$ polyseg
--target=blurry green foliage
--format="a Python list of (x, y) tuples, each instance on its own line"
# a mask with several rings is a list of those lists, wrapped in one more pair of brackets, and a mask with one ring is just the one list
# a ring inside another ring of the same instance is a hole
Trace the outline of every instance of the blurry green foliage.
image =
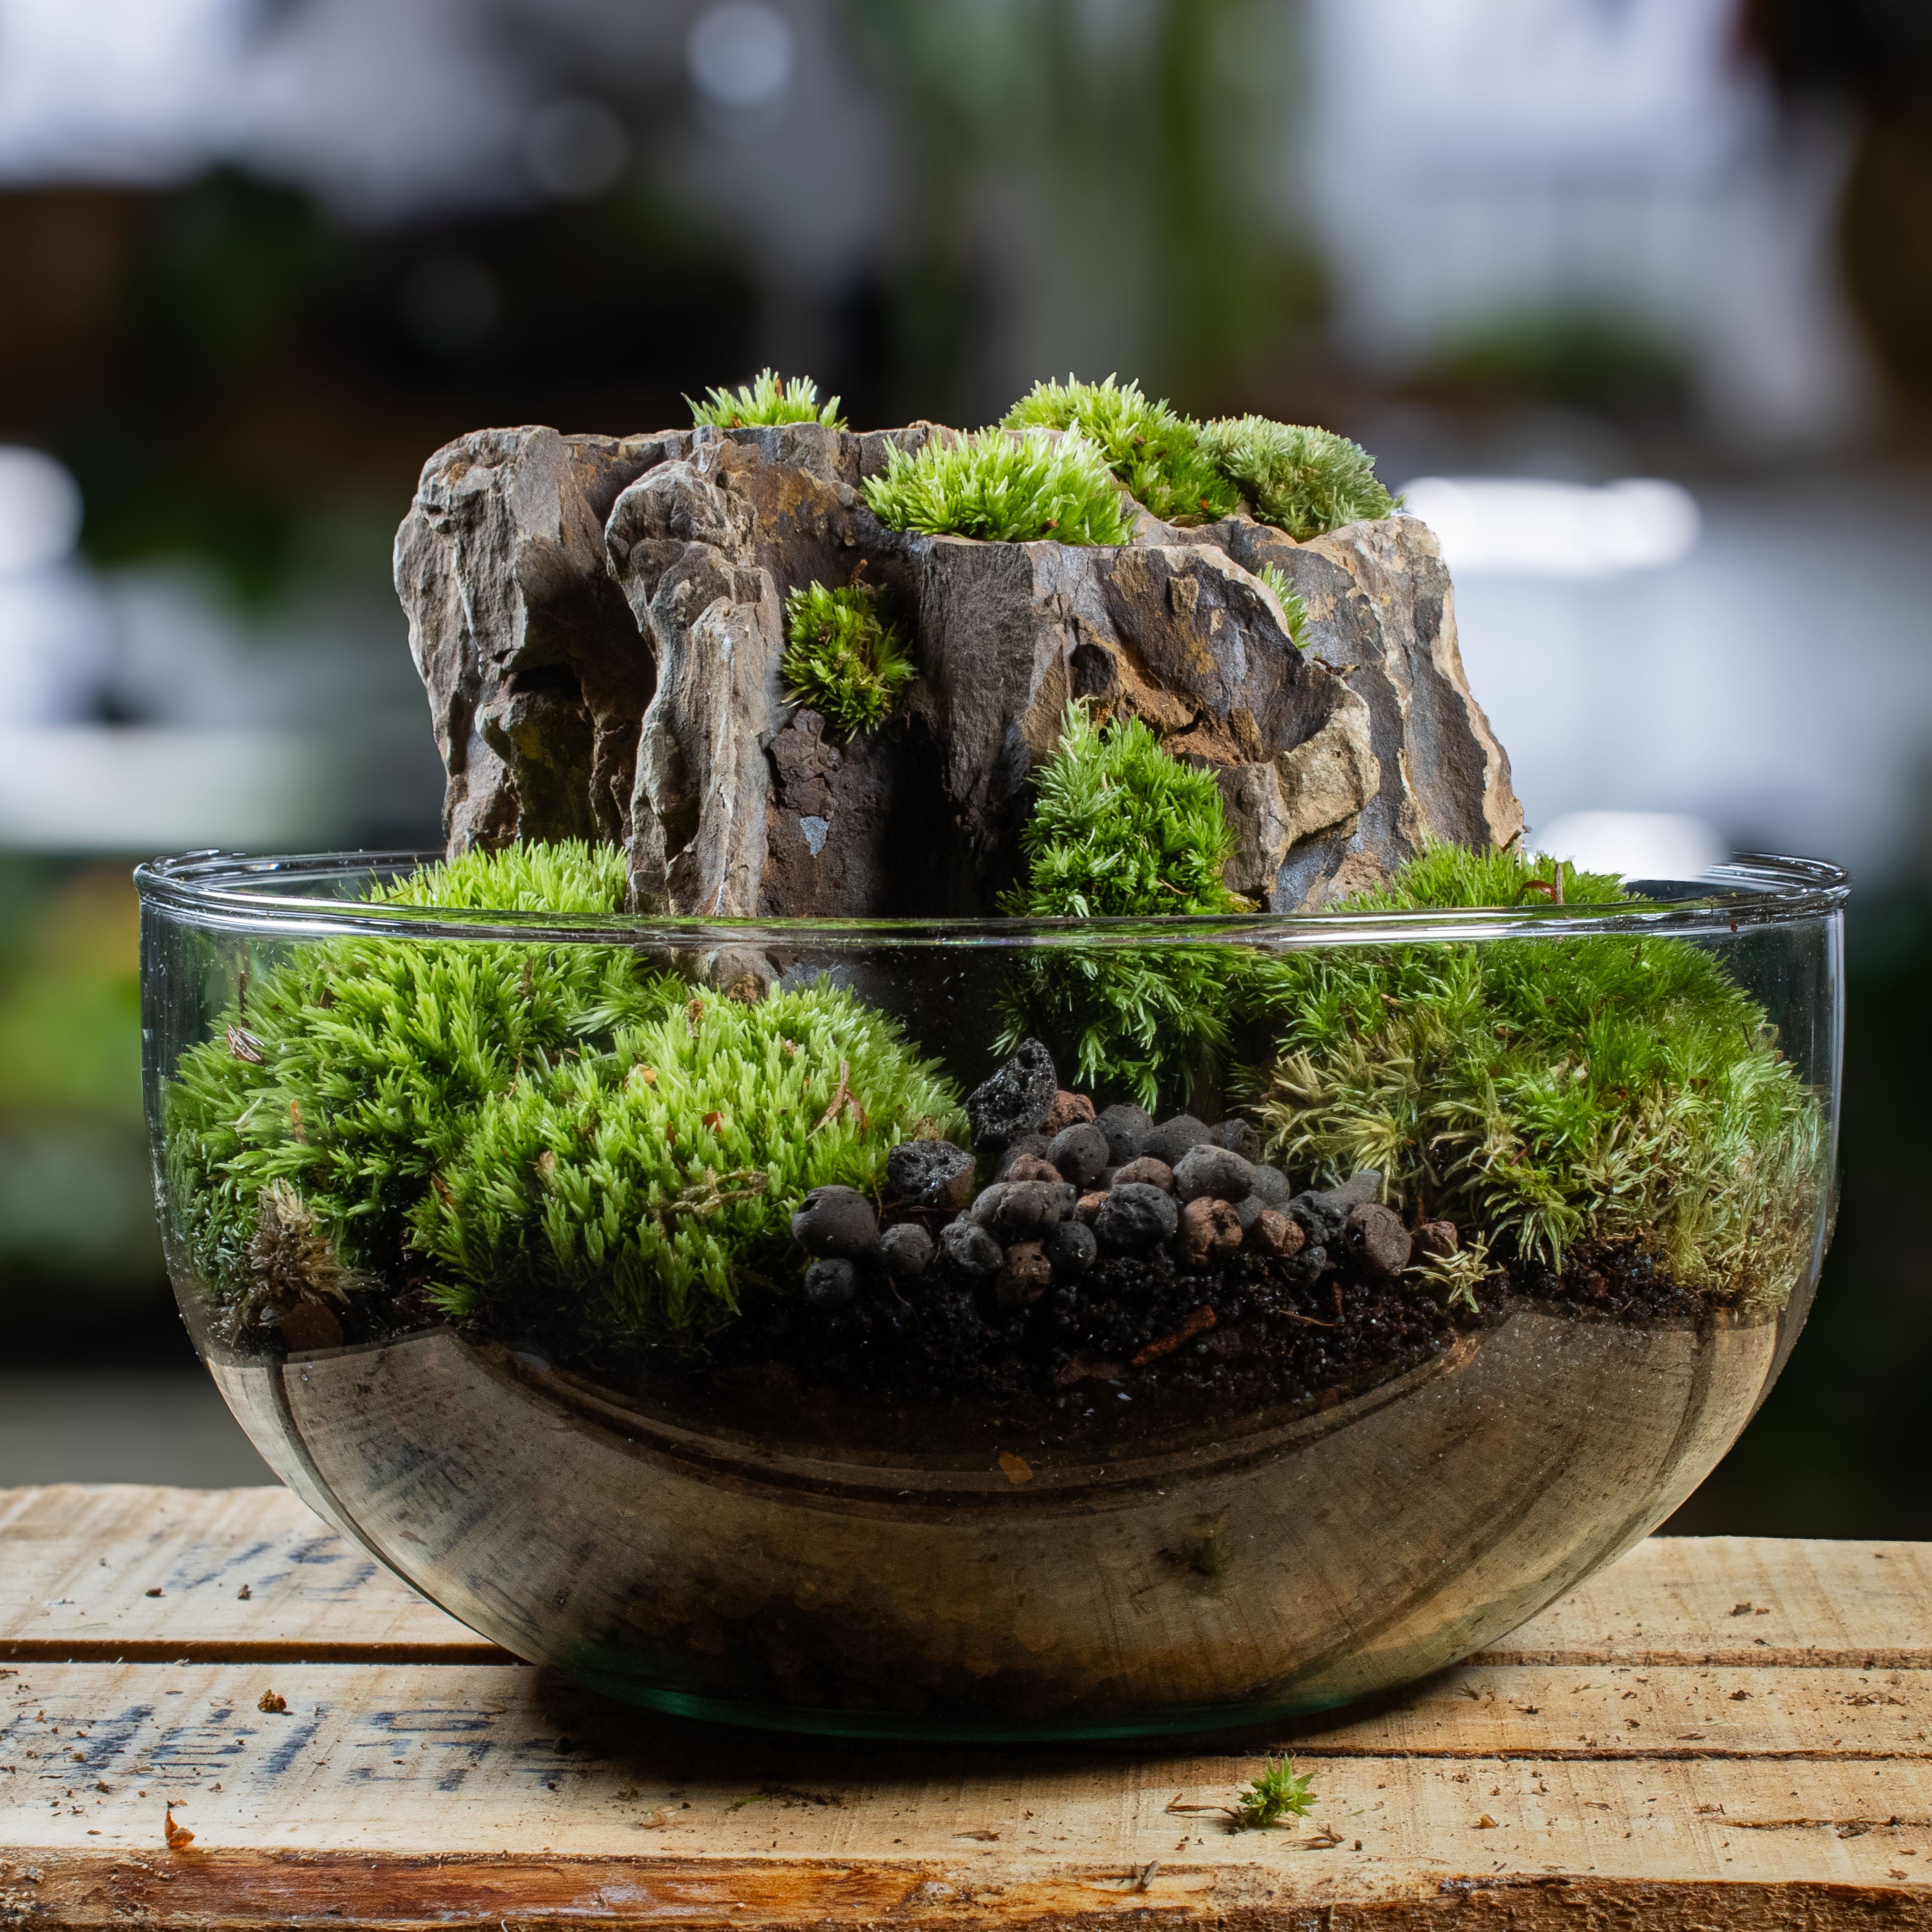
[(1441, 350), (1411, 382), (1413, 392), (1430, 400), (1489, 407), (1515, 402), (1551, 401), (1626, 420), (1680, 414), (1689, 404), (1691, 380), (1685, 357), (1643, 320), (1596, 311), (1560, 312), (1503, 317), (1469, 332)]

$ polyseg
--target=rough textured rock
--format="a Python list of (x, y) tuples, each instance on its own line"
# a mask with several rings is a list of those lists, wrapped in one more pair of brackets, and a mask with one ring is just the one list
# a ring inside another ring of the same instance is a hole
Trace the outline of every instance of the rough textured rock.
[[(964, 1108), (976, 1144), (1010, 1146), (1025, 1137), (1035, 1136), (1052, 1108), (1059, 1084), (1048, 1048), (1036, 1039), (1023, 1041), (1006, 1060), (966, 1098)], [(1038, 1151), (1050, 1158), (1043, 1142)]]
[(969, 1152), (946, 1140), (934, 1138), (903, 1142), (887, 1150), (887, 1178), (893, 1197), (909, 1207), (947, 1211), (957, 1210), (970, 1197), (975, 1164)]
[[(528, 429), (477, 432), (433, 458), (397, 544), (397, 578), (449, 775), (446, 816), (452, 850), (536, 836), (628, 839), (634, 902), (643, 910), (776, 916), (989, 914), (1014, 874), (1033, 772), (1053, 751), (1063, 706), (1076, 696), (1145, 721), (1171, 752), (1217, 771), (1238, 843), (1228, 883), (1279, 911), (1376, 884), (1428, 838), (1503, 844), (1521, 830), (1505, 760), (1462, 676), (1448, 576), (1432, 536), (1412, 518), (1353, 526), (1304, 545), (1243, 518), (1183, 532), (1142, 518), (1137, 543), (1094, 548), (908, 536), (883, 529), (865, 506), (859, 485), (928, 427), (860, 436), (803, 424), (610, 439)], [(812, 580), (842, 584), (858, 575), (884, 588), (921, 673), (878, 733), (848, 740), (783, 696), (784, 595)], [(1310, 649), (1297, 651), (1258, 572), (1272, 562), (1291, 577), (1311, 613)]]

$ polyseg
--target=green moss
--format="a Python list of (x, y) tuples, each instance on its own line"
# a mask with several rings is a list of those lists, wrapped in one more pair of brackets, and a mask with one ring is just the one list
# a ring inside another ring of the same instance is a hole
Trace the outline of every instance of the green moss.
[(865, 496), (877, 517), (891, 528), (930, 534), (956, 534), (988, 540), (1028, 542), (1048, 538), (1070, 544), (1120, 544), (1130, 539), (1132, 512), (1098, 450), (1080, 436), (1012, 433), (994, 428), (962, 436), (936, 436), (914, 452), (893, 448), (885, 472), (865, 483)]
[(1247, 416), (1210, 422), (1201, 431), (1202, 448), (1210, 463), (1240, 490), (1258, 518), (1280, 527), (1300, 542), (1356, 521), (1388, 517), (1396, 506), (1376, 476), (1372, 458), (1356, 444), (1330, 431), (1311, 427), (1285, 424), (1262, 416)]
[(1102, 383), (1080, 382), (1070, 376), (1065, 384), (1042, 380), (1012, 406), (1003, 422), (1010, 430), (1041, 428), (1076, 430), (1098, 449), (1118, 479), (1150, 514), (1172, 524), (1190, 525), (1228, 514), (1240, 505), (1240, 492), (1202, 455), (1198, 424), (1179, 415), (1165, 401), (1149, 401), (1134, 382), (1120, 386), (1112, 374)]
[(414, 1245), (436, 1264), (436, 1302), (459, 1318), (518, 1306), (574, 1322), (586, 1341), (622, 1343), (701, 1331), (734, 1311), (743, 1282), (795, 1270), (788, 1221), (807, 1190), (833, 1181), (875, 1191), (890, 1145), (921, 1133), (963, 1132), (954, 1090), (936, 1064), (916, 1059), (892, 1022), (842, 989), (820, 983), (746, 1006), (708, 993), (621, 1036), (611, 1052), (527, 1072), (484, 1102), (412, 1217)]
[[(1826, 1150), (1822, 1110), (1777, 1048), (1763, 1012), (1711, 954), (1686, 941), (1631, 934), (1302, 951), (1282, 954), (1263, 970), (1260, 996), (1276, 1016), (1276, 1054), (1252, 1094), (1270, 1154), (1315, 1180), (1336, 1180), (1365, 1166), (1382, 1169), (1388, 1197), (1484, 1233), (1498, 1252), (1559, 1264), (1572, 1252), (1630, 1243), (1651, 1255), (1680, 1285), (1780, 1306), (1808, 1264)], [(1503, 906), (1548, 899), (1557, 877), (1546, 860), (1442, 847), (1412, 860), (1388, 891), (1346, 902), (1352, 910)], [(1624, 898), (1616, 880), (1563, 867), (1559, 872), (1566, 904), (1614, 904)]]
[(819, 405), (816, 384), (810, 378), (782, 379), (767, 367), (749, 382), (734, 389), (713, 386), (700, 401), (686, 398), (695, 424), (730, 428), (814, 422), (842, 430), (848, 425), (838, 412), (838, 398), (835, 396), (823, 406)]
[[(1144, 722), (1130, 717), (1098, 730), (1084, 705), (1067, 706), (1057, 753), (1038, 775), (1036, 802), (1022, 838), (1028, 876), (1001, 902), (1009, 916), (1037, 919), (1198, 916), (1246, 909), (1221, 879), (1232, 844), (1214, 773), (1181, 765), (1164, 752)], [(1034, 1031), (1054, 1045), (1084, 1084), (1126, 1089), (1151, 1108), (1217, 1057), (1228, 1040), (1226, 948), (1144, 948), (1112, 944), (1040, 952), (1016, 970), (1008, 993), (1000, 1050)]]
[(1286, 573), (1277, 566), (1269, 562), (1258, 573), (1260, 580), (1274, 594), (1282, 610), (1285, 627), (1297, 649), (1304, 650), (1307, 648), (1310, 617), (1306, 606)]
[(878, 591), (860, 584), (832, 588), (815, 581), (789, 592), (785, 607), (788, 646), (782, 665), (788, 700), (810, 706), (849, 736), (871, 732), (884, 722), (898, 693), (916, 673), (896, 628), (880, 617)]
[[(408, 1215), (436, 1169), (462, 1147), (470, 1116), (486, 1096), (569, 1053), (607, 1046), (616, 1034), (683, 998), (682, 982), (643, 970), (630, 948), (355, 938), (307, 944), (253, 979), (243, 998), (218, 1018), (210, 1040), (184, 1054), (164, 1095), (166, 1149), (176, 1228), (216, 1300), (244, 1319), (265, 1301), (288, 1299), (303, 1278), (367, 1286), (366, 1276), (403, 1262)], [(424, 872), (378, 896), (389, 904), (616, 913), (626, 884), (623, 852), (578, 844), (472, 854)], [(266, 1228), (259, 1218), (264, 1190), (274, 1189), (278, 1206)]]

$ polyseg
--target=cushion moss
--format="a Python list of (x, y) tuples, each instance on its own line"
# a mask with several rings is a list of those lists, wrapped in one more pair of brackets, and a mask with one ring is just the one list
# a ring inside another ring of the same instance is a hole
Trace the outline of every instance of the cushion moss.
[(790, 590), (784, 604), (788, 646), (782, 664), (788, 700), (812, 706), (848, 736), (870, 733), (885, 721), (898, 693), (916, 673), (896, 627), (881, 617), (878, 591), (862, 584), (831, 587), (816, 580)]
[(1250, 415), (1208, 422), (1200, 433), (1204, 455), (1240, 493), (1257, 518), (1303, 542), (1352, 523), (1388, 517), (1397, 506), (1375, 474), (1372, 458), (1357, 444), (1331, 431)]
[(734, 388), (713, 386), (700, 401), (686, 398), (694, 424), (725, 428), (813, 422), (842, 430), (848, 426), (838, 412), (837, 396), (820, 406), (815, 382), (809, 378), (782, 379), (768, 367), (747, 383)]
[(927, 534), (952, 534), (988, 540), (1024, 542), (1046, 538), (1077, 545), (1121, 544), (1132, 537), (1133, 511), (1098, 449), (1078, 434), (1054, 435), (992, 428), (966, 436), (937, 435), (914, 452), (894, 448), (885, 471), (864, 484), (866, 501), (882, 523), (895, 529)]

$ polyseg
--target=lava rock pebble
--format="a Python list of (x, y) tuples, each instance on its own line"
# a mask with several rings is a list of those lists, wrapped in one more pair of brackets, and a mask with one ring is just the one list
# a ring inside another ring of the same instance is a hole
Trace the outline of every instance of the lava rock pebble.
[(1052, 1268), (1042, 1244), (1036, 1240), (1017, 1243), (1006, 1248), (995, 1284), (996, 1297), (1000, 1306), (1009, 1309), (1025, 1306), (1040, 1299), (1050, 1283)]
[(1204, 1196), (1190, 1200), (1180, 1212), (1178, 1244), (1181, 1258), (1190, 1266), (1198, 1268), (1211, 1266), (1236, 1251), (1241, 1244), (1244, 1233), (1234, 1206), (1226, 1200)]
[(1064, 1179), (1082, 1186), (1094, 1180), (1108, 1164), (1109, 1149), (1106, 1137), (1093, 1122), (1083, 1122), (1068, 1126), (1051, 1141), (1046, 1158)]
[(1080, 1223), (1091, 1226), (1108, 1196), (1105, 1191), (1094, 1191), (1079, 1196), (1074, 1210), (1074, 1216)]
[(1280, 1168), (1256, 1162), (1252, 1168), (1252, 1191), (1276, 1210), (1286, 1210), (1293, 1192), (1286, 1175)]
[(1393, 1276), (1408, 1264), (1413, 1244), (1397, 1210), (1384, 1204), (1369, 1202), (1356, 1204), (1348, 1212), (1346, 1238), (1349, 1251), (1370, 1270), (1384, 1276)]
[(965, 1109), (976, 1143), (1005, 1145), (1041, 1130), (1060, 1090), (1056, 1071), (1048, 1049), (1037, 1040), (1023, 1040), (1006, 1061), (966, 1098)]
[(901, 1202), (914, 1207), (957, 1211), (970, 1196), (975, 1162), (970, 1153), (944, 1138), (910, 1141), (890, 1148), (886, 1158), (887, 1174), (892, 1194)]
[(1003, 1182), (1042, 1181), (1058, 1185), (1063, 1180), (1063, 1171), (1044, 1156), (1030, 1152), (1022, 1153), (1009, 1162), (1003, 1163), (998, 1178)]
[(1378, 1201), (1381, 1192), (1383, 1179), (1382, 1171), (1371, 1168), (1359, 1170), (1341, 1186), (1328, 1191), (1329, 1198), (1338, 1203), (1346, 1210), (1357, 1204)]
[(1144, 1109), (1130, 1103), (1116, 1103), (1101, 1112), (1094, 1121), (1107, 1140), (1112, 1161), (1117, 1165), (1129, 1162), (1144, 1151), (1147, 1136), (1154, 1130), (1151, 1118)]
[(1050, 1232), (1045, 1244), (1045, 1250), (1055, 1273), (1063, 1276), (1076, 1277), (1084, 1274), (1097, 1258), (1097, 1241), (1091, 1228), (1078, 1220), (1063, 1220)]
[(1168, 1164), (1150, 1156), (1143, 1155), (1120, 1166), (1116, 1171), (1112, 1186), (1150, 1185), (1166, 1193), (1173, 1192), (1174, 1171)]
[(1424, 1222), (1414, 1233), (1414, 1247), (1424, 1256), (1441, 1258), (1457, 1252), (1460, 1246), (1459, 1232), (1455, 1223), (1446, 1220), (1434, 1220)]
[(1095, 1117), (1092, 1100), (1086, 1096), (1061, 1089), (1057, 1094), (1040, 1130), (1051, 1138), (1076, 1124), (1092, 1122)]
[(976, 1276), (992, 1275), (998, 1270), (1004, 1258), (1001, 1247), (987, 1230), (971, 1220), (962, 1220), (948, 1223), (941, 1231), (939, 1244), (948, 1260), (963, 1273)]
[(814, 1189), (806, 1196), (790, 1225), (794, 1238), (806, 1252), (818, 1257), (856, 1259), (877, 1254), (880, 1243), (878, 1219), (870, 1202), (854, 1188), (833, 1184)]
[(1004, 1180), (1012, 1167), (1020, 1160), (1032, 1157), (1044, 1161), (1048, 1141), (1043, 1134), (1026, 1135), (1006, 1147), (1000, 1155), (995, 1166), (994, 1180)]
[(1188, 1149), (1210, 1139), (1210, 1130), (1205, 1124), (1190, 1114), (1180, 1114), (1155, 1126), (1144, 1138), (1142, 1151), (1173, 1166)]
[(1268, 1208), (1268, 1204), (1258, 1195), (1252, 1193), (1234, 1204), (1244, 1236), (1251, 1234), (1260, 1216)]
[(880, 1256), (887, 1269), (903, 1277), (914, 1277), (923, 1274), (933, 1258), (935, 1244), (931, 1234), (918, 1222), (901, 1222), (884, 1231), (880, 1240)]
[(1307, 1190), (1292, 1197), (1285, 1211), (1301, 1226), (1310, 1242), (1318, 1245), (1340, 1240), (1346, 1222), (1347, 1208), (1327, 1193)]
[(1259, 1136), (1252, 1124), (1239, 1116), (1232, 1116), (1214, 1126), (1210, 1136), (1214, 1144), (1232, 1151), (1251, 1163), (1258, 1160), (1260, 1152)]
[(1118, 1184), (1108, 1193), (1094, 1220), (1094, 1231), (1100, 1242), (1110, 1250), (1130, 1253), (1144, 1250), (1172, 1238), (1178, 1225), (1178, 1208), (1170, 1195), (1144, 1183)]
[(1191, 1147), (1173, 1167), (1173, 1190), (1178, 1198), (1186, 1203), (1206, 1196), (1232, 1203), (1246, 1198), (1253, 1190), (1254, 1170), (1250, 1162), (1236, 1153), (1208, 1141)]
[(1034, 1181), (1003, 1183), (988, 1190), (976, 1201), (970, 1212), (973, 1221), (989, 1229), (1001, 1243), (1039, 1238), (1060, 1220), (1064, 1201), (1061, 1184)]
[(854, 1300), (857, 1286), (856, 1272), (850, 1260), (842, 1258), (822, 1258), (814, 1262), (806, 1272), (803, 1289), (807, 1300), (815, 1309), (828, 1310), (842, 1306)]

